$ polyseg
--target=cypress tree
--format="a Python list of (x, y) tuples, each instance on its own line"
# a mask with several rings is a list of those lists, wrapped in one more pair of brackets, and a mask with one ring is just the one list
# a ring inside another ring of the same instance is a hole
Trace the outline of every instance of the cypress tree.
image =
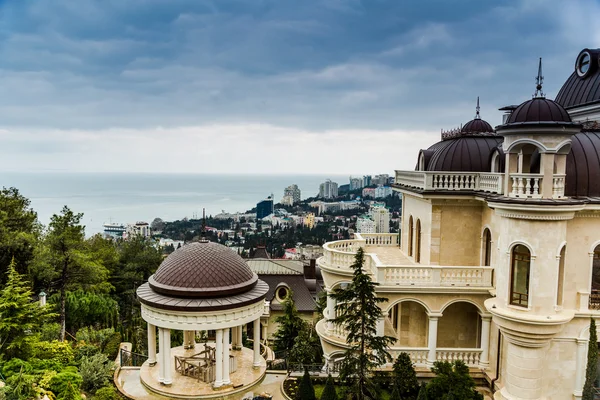
[(298, 400), (316, 400), (316, 396), (309, 373), (308, 374), (308, 369), (305, 369), (305, 372), (300, 382), (296, 398)]
[(395, 387), (397, 387), (400, 397), (406, 400), (415, 398), (419, 390), (419, 386), (416, 374), (411, 360), (409, 354), (405, 352), (401, 352), (393, 365), (393, 378)]
[(392, 392), (390, 396), (390, 400), (403, 400), (401, 396), (397, 385), (395, 384), (394, 383)]
[(597, 334), (595, 320), (590, 317), (590, 330), (588, 348), (588, 352), (585, 382), (582, 395), (582, 400), (594, 400), (594, 384), (596, 380), (597, 374), (598, 351), (597, 340)]
[(427, 400), (426, 389), (426, 388), (425, 384), (422, 384), (420, 388), (419, 393), (417, 397), (417, 400)]
[(285, 351), (289, 352), (293, 347), (297, 336), (298, 337), (305, 324), (299, 315), (293, 299), (293, 294), (291, 290), (289, 290), (287, 298), (283, 301), (283, 315), (277, 317), (276, 322), (280, 325), (274, 335), (274, 351)]
[(386, 302), (386, 298), (378, 297), (375, 290), (378, 283), (373, 282), (369, 274), (365, 273), (363, 269), (364, 261), (364, 249), (359, 248), (356, 255), (354, 264), (351, 266), (354, 270), (352, 281), (346, 289), (336, 289), (332, 295), (337, 302), (336, 311), (339, 311), (339, 315), (333, 322), (343, 326), (347, 333), (346, 341), (348, 345), (348, 349), (344, 354), (340, 370), (340, 381), (351, 383), (353, 395), (357, 400), (372, 399), (377, 399), (377, 390), (370, 376), (375, 368), (392, 359), (386, 348), (396, 339), (389, 336), (377, 336), (377, 324), (379, 319), (383, 318), (383, 314), (377, 303)]
[(328, 376), (325, 387), (321, 396), (320, 400), (338, 400), (338, 396), (335, 387), (333, 379), (331, 375), (328, 375)]

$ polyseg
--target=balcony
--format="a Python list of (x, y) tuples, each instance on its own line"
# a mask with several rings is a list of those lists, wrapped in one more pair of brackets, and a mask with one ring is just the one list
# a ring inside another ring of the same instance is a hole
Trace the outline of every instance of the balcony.
[[(541, 190), (543, 181), (543, 174), (521, 173), (509, 173), (508, 191), (504, 194), (504, 185), (505, 173), (471, 172), (447, 172), (425, 171), (404, 171), (396, 170), (395, 184), (429, 192), (446, 191), (480, 192), (498, 194), (516, 198), (542, 198)], [(553, 174), (552, 179), (552, 198), (559, 199), (564, 197), (565, 179), (565, 174)]]
[(356, 234), (356, 239), (330, 242), (324, 245), (324, 254), (318, 261), (321, 268), (327, 271), (343, 275), (351, 276), (353, 272), (351, 266), (354, 262), (357, 249), (362, 247), (365, 252), (364, 269), (371, 274), (373, 280), (385, 288), (398, 287), (447, 288), (478, 288), (488, 290), (492, 288), (492, 267), (476, 266), (442, 266), (417, 264), (398, 247), (398, 234)]

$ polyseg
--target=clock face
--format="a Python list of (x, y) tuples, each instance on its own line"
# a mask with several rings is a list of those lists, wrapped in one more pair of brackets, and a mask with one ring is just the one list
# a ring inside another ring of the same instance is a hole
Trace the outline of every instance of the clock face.
[(590, 53), (587, 51), (583, 51), (578, 57), (576, 63), (576, 70), (577, 74), (581, 77), (585, 77), (587, 75), (591, 68), (591, 64), (592, 60)]

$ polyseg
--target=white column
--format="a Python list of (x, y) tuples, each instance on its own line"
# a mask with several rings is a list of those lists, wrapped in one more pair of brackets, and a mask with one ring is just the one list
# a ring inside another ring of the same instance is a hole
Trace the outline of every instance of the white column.
[(216, 332), (215, 355), (216, 359), (215, 368), (215, 381), (213, 385), (215, 387), (219, 387), (223, 385), (223, 375), (222, 377), (223, 369), (223, 330), (219, 328)]
[(223, 334), (223, 385), (227, 385), (231, 384), (230, 375), (230, 359), (229, 342), (230, 332), (229, 328), (225, 328)]
[(159, 327), (159, 358), (158, 362), (159, 366), (159, 372), (158, 379), (159, 383), (163, 383), (164, 381), (165, 365), (163, 358), (164, 354), (164, 328)]
[(156, 326), (149, 323), (147, 324), (148, 336), (148, 361), (150, 366), (154, 366), (156, 363)]
[(237, 344), (237, 326), (236, 328), (235, 326), (231, 328), (231, 350), (236, 350)]
[(490, 334), (491, 316), (481, 316), (482, 320), (481, 331), (480, 347), (482, 352), (481, 353), (479, 364), (480, 364), (480, 368), (485, 369), (489, 366), (489, 348)]
[(194, 335), (195, 337), (195, 332), (193, 331), (189, 331), (185, 330), (183, 336), (183, 345), (184, 349), (193, 349), (194, 347), (195, 342)]
[(326, 326), (329, 331), (332, 331), (334, 328), (334, 324), (330, 321), (334, 319), (335, 319), (336, 315), (335, 310), (336, 304), (336, 300), (331, 296), (332, 290), (328, 290), (327, 293), (327, 306), (324, 313), (324, 317), (329, 320)]
[(587, 361), (587, 354), (588, 340), (577, 340), (576, 367), (575, 388), (573, 393), (575, 399), (581, 399), (582, 397), (585, 378), (585, 374)]
[(439, 316), (435, 315), (429, 315), (429, 323), (428, 342), (428, 346), (429, 352), (428, 350), (427, 364), (431, 366), (436, 360), (437, 335), (438, 326), (438, 322)]
[(171, 333), (170, 329), (164, 329), (164, 342), (163, 349), (164, 355), (162, 358), (164, 366), (164, 379), (163, 384), (168, 385), (172, 384), (172, 372), (171, 349)]
[(237, 348), (238, 350), (242, 350), (243, 344), (243, 331), (242, 326), (238, 326), (237, 329), (237, 342), (238, 346)]
[(253, 366), (255, 367), (259, 367), (260, 365), (260, 318), (259, 318), (254, 321), (253, 338), (253, 351), (254, 349)]

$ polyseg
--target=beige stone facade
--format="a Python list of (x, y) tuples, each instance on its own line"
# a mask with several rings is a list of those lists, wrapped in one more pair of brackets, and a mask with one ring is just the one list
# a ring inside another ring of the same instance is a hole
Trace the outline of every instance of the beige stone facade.
[[(553, 110), (551, 122), (541, 113), (512, 116), (496, 132), (482, 131), (480, 138), (490, 138), (493, 148), (481, 158), (489, 164), (462, 170), (439, 170), (428, 168), (424, 153), (420, 154), (417, 171), (396, 171), (395, 190), (401, 193), (403, 200), (401, 234), (357, 234), (354, 239), (324, 244), (324, 256), (318, 260), (328, 292), (351, 281), (353, 256), (361, 246), (365, 251), (365, 268), (379, 285), (376, 292), (389, 300), (380, 304), (385, 317), (380, 323), (377, 332), (397, 338), (388, 350), (394, 356), (403, 351), (408, 352), (417, 368), (423, 371), (437, 360), (462, 360), (487, 380), (495, 399), (517, 400), (550, 399), (581, 399), (585, 374), (590, 318), (600, 318), (600, 198), (595, 194), (581, 195), (587, 188), (577, 174), (577, 195), (568, 196), (566, 188), (576, 176), (568, 169), (572, 140), (583, 128), (577, 123), (600, 113), (600, 105), (568, 109), (574, 121), (560, 105), (539, 96), (521, 105), (535, 107), (541, 102)], [(326, 358), (332, 364), (346, 348), (344, 329), (330, 322), (335, 316), (335, 301), (328, 297), (328, 306), (317, 326)], [(442, 132), (443, 141), (477, 136), (473, 131)], [(587, 171), (597, 169), (598, 159), (587, 159), (588, 164)], [(441, 141), (429, 154), (439, 154), (444, 147)]]

